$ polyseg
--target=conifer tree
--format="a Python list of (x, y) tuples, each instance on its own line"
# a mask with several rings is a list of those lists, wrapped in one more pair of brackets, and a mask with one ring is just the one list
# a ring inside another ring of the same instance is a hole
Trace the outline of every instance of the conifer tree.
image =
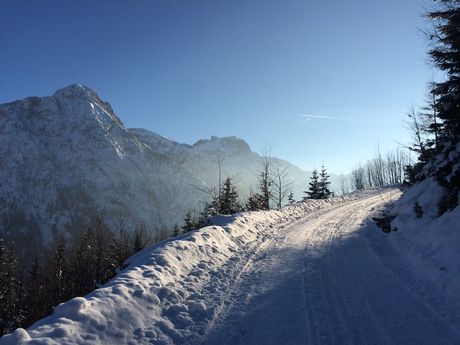
[(181, 234), (181, 229), (176, 223), (173, 228), (172, 235), (174, 237), (176, 237)]
[(184, 224), (182, 227), (184, 233), (187, 232), (189, 232), (195, 229), (196, 229), (197, 225), (196, 221), (192, 213), (192, 210), (188, 209), (186, 213), (184, 219)]
[(48, 311), (45, 306), (43, 302), (44, 298), (44, 289), (45, 287), (43, 277), (43, 269), (41, 266), (39, 256), (40, 255), (36, 254), (31, 266), (27, 282), (27, 294), (25, 300), (27, 304), (27, 314), (25, 322), (26, 325), (29, 325), (46, 315)]
[(308, 195), (304, 198), (306, 199), (320, 199), (321, 197), (320, 190), (320, 186), (318, 172), (316, 169), (314, 169), (310, 178), (309, 187), (309, 189), (304, 192)]
[(241, 210), (241, 206), (238, 201), (238, 193), (235, 186), (233, 185), (230, 177), (227, 177), (223, 185), (220, 200), (220, 208), (219, 213), (226, 215), (234, 214)]
[(250, 211), (257, 211), (263, 209), (262, 206), (264, 202), (264, 200), (263, 196), (257, 193), (251, 193), (248, 198), (245, 205), (247, 210)]
[(20, 307), (22, 294), (20, 278), (18, 272), (18, 263), (13, 243), (8, 248), (0, 237), (0, 335), (14, 330), (19, 325), (22, 320), (22, 311)]
[(288, 196), (288, 204), (291, 205), (295, 204), (296, 200), (294, 199), (294, 195), (292, 191), (291, 191)]
[(318, 186), (319, 184), (319, 198), (322, 199), (326, 199), (330, 197), (332, 193), (329, 189), (329, 186), (330, 182), (328, 181), (329, 177), (325, 168), (324, 165), (321, 168), (321, 173), (320, 171)]
[(433, 44), (429, 54), (435, 65), (447, 76), (443, 81), (435, 83), (432, 89), (434, 107), (437, 117), (441, 120), (438, 129), (438, 145), (437, 152), (441, 152), (442, 156), (437, 158), (447, 160), (447, 164), (439, 166), (430, 172), (444, 189), (444, 195), (438, 205), (439, 213), (441, 214), (456, 207), (459, 203), (460, 181), (460, 172), (453, 167), (460, 161), (456, 146), (460, 139), (460, 18), (460, 0), (439, 0), (437, 9), (428, 13), (428, 17), (432, 23), (434, 30), (430, 36), (430, 40)]
[(431, 21), (434, 27), (434, 32), (430, 36), (430, 40), (434, 43), (433, 47), (429, 52), (430, 57), (440, 70), (445, 72), (447, 76), (446, 80), (435, 84), (432, 93), (436, 97), (435, 104), (435, 108), (439, 117), (443, 123), (441, 132), (445, 139), (450, 138), (457, 142), (460, 138), (460, 50), (460, 0), (441, 0), (439, 3), (439, 9), (428, 13), (428, 17)]
[(53, 241), (51, 245), (50, 254), (50, 260), (49, 264), (50, 272), (50, 285), (51, 289), (50, 294), (50, 300), (52, 305), (57, 305), (62, 302), (65, 298), (66, 286), (65, 274), (67, 273), (66, 249), (66, 241), (64, 235), (58, 234), (53, 237)]

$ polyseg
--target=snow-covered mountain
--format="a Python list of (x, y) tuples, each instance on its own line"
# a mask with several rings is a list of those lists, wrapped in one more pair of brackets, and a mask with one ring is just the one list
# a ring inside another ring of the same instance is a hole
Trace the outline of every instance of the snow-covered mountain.
[[(206, 195), (195, 187), (204, 188), (216, 185), (218, 180), (217, 155), (221, 156), (223, 177), (232, 175), (238, 185), (241, 196), (245, 197), (254, 186), (260, 160), (260, 156), (252, 151), (246, 142), (235, 137), (216, 138), (212, 136), (210, 140), (200, 140), (193, 145), (182, 144), (144, 129), (126, 129), (108, 103), (101, 100), (93, 90), (77, 84), (59, 90), (49, 97), (32, 97), (0, 105), (0, 234), (21, 243), (31, 244), (49, 236), (52, 231), (82, 231), (90, 216), (96, 213), (102, 213), (105, 219), (114, 223), (123, 220), (132, 226), (143, 225), (152, 231), (181, 222), (186, 209), (195, 207), (199, 210)], [(283, 160), (275, 159), (278, 164), (288, 169), (296, 196), (300, 197), (308, 178), (308, 173)]]

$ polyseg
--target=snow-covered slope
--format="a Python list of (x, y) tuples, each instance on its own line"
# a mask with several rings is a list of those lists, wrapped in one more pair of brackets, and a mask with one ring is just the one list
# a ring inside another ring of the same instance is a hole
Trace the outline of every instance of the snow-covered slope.
[[(410, 279), (411, 286), (428, 300), (436, 301), (435, 305), (438, 313), (455, 323), (460, 324), (460, 315), (458, 311), (460, 307), (460, 262), (459, 258), (460, 238), (460, 206), (439, 215), (439, 203), (449, 195), (455, 189), (441, 186), (436, 178), (429, 176), (449, 165), (453, 167), (451, 172), (445, 177), (448, 182), (458, 179), (460, 171), (460, 143), (455, 150), (450, 151), (447, 155), (440, 154), (432, 161), (424, 166), (422, 173), (427, 177), (404, 192), (403, 196), (397, 201), (391, 211), (396, 218), (392, 221), (392, 227), (397, 230), (390, 233), (388, 237), (388, 245), (392, 246), (395, 251), (403, 253), (406, 264), (405, 269), (398, 269), (399, 275)], [(418, 201), (421, 212), (418, 218), (414, 208)], [(389, 255), (388, 266), (401, 266), (397, 263), (393, 262)]]
[[(309, 344), (313, 345), (336, 344), (402, 344), (407, 345), (460, 344), (458, 324), (442, 317), (435, 310), (439, 301), (427, 299), (410, 285), (411, 274), (416, 274), (417, 270), (407, 270), (406, 275), (398, 274), (407, 267), (403, 252), (387, 244), (389, 236), (378, 229), (368, 217), (401, 195), (398, 189), (383, 189), (360, 192), (345, 197), (301, 203), (276, 211), (249, 212), (234, 216), (216, 219), (217, 225), (204, 228), (158, 244), (128, 259), (129, 267), (104, 286), (85, 297), (79, 297), (57, 306), (55, 314), (36, 323), (27, 330), (20, 329), (0, 339), (0, 345), (141, 344), (277, 344)], [(424, 288), (429, 289), (433, 284), (425, 282)]]
[[(84, 297), (78, 297), (58, 306), (53, 315), (38, 322), (26, 331), (19, 329), (14, 334), (1, 338), (0, 344), (54, 344), (174, 344), (189, 343), (200, 338), (210, 327), (226, 306), (225, 302), (239, 278), (260, 255), (283, 236), (283, 229), (305, 217), (314, 220), (324, 212), (329, 211), (353, 201), (377, 196), (381, 191), (372, 191), (328, 200), (314, 200), (287, 207), (280, 211), (247, 212), (236, 216), (221, 217), (215, 220), (218, 225), (207, 227), (158, 244), (139, 253), (129, 259), (127, 268), (103, 287)], [(329, 242), (329, 236), (324, 240)]]
[[(181, 221), (187, 208), (196, 207), (199, 211), (206, 196), (192, 186), (203, 188), (217, 185), (217, 151), (221, 154), (223, 174), (235, 177), (243, 197), (248, 194), (250, 187), (254, 185), (260, 157), (242, 140), (234, 137), (220, 138), (213, 137), (209, 140), (200, 140), (194, 145), (184, 145), (146, 130), (138, 129), (126, 129), (109, 104), (101, 100), (94, 91), (77, 83), (58, 91), (50, 97), (35, 97), (0, 105), (0, 234), (21, 243), (26, 243), (32, 246), (42, 238), (47, 238), (52, 231), (82, 231), (90, 216), (101, 212), (105, 219), (116, 224), (122, 219), (129, 225), (145, 225), (149, 230), (154, 231)], [(294, 182), (294, 191), (300, 196), (307, 179), (307, 173), (284, 161), (278, 160), (282, 166), (287, 166)]]

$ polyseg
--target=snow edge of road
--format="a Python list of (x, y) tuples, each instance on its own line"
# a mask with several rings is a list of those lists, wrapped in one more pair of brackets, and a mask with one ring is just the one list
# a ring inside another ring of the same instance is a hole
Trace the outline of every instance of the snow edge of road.
[(219, 216), (214, 219), (216, 224), (161, 242), (138, 253), (127, 260), (128, 267), (101, 288), (84, 297), (76, 297), (56, 307), (54, 314), (43, 319), (31, 326), (28, 330), (18, 329), (13, 333), (0, 338), (0, 345), (15, 344), (106, 344), (115, 343), (138, 344), (180, 344), (204, 333), (223, 305), (223, 297), (244, 268), (248, 258), (273, 235), (273, 228), (281, 221), (287, 223), (300, 219), (310, 211), (379, 194), (386, 189), (371, 189), (325, 200), (308, 200), (279, 210), (246, 212), (233, 216)]

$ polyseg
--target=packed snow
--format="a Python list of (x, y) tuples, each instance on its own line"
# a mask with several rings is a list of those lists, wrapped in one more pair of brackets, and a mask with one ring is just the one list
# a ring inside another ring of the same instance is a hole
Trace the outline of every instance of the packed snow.
[(17, 344), (296, 344), (460, 344), (459, 324), (437, 312), (438, 302), (419, 293), (400, 271), (408, 269), (402, 251), (391, 244), (392, 234), (382, 233), (368, 217), (398, 198), (401, 192), (395, 188), (362, 192), (327, 200), (311, 200), (278, 210), (243, 213), (235, 216), (216, 217), (214, 225), (168, 240), (146, 249), (129, 259), (127, 268), (104, 286), (85, 297), (78, 297), (58, 306), (54, 314), (36, 323), (27, 330), (20, 329), (0, 339), (0, 345)]

